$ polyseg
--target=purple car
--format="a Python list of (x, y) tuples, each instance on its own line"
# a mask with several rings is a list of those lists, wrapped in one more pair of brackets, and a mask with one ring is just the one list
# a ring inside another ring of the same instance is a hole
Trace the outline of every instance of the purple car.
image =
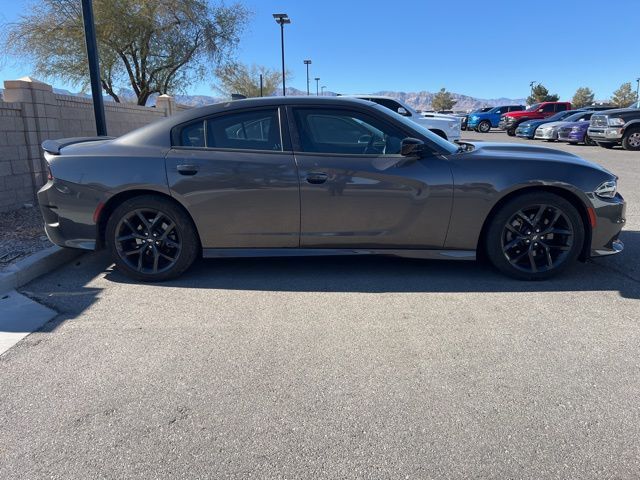
[(564, 123), (558, 130), (558, 140), (566, 142), (570, 144), (584, 143), (585, 145), (592, 146), (596, 143), (588, 136), (587, 131), (590, 124), (590, 117), (593, 112), (584, 112), (588, 114), (576, 121)]

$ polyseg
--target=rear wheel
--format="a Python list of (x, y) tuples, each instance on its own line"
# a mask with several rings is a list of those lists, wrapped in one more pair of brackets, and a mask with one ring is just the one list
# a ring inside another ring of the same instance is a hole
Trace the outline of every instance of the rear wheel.
[(549, 192), (535, 192), (520, 195), (507, 202), (490, 220), (485, 239), (487, 257), (498, 270), (514, 278), (526, 280), (540, 280), (552, 277), (573, 264), (578, 257), (582, 248), (585, 234), (583, 222), (576, 208), (564, 198)]
[(145, 281), (162, 281), (177, 277), (190, 267), (198, 254), (199, 244), (196, 230), (191, 221), (182, 209), (170, 200), (152, 195), (143, 195), (124, 202), (114, 210), (107, 223), (106, 240), (114, 261), (119, 270), (133, 279)]
[(491, 128), (491, 124), (489, 121), (485, 120), (481, 122), (480, 123), (477, 128), (480, 133), (487, 133), (489, 132)]
[(636, 151), (640, 151), (640, 128), (631, 128), (626, 131), (622, 141), (622, 145), (625, 150)]

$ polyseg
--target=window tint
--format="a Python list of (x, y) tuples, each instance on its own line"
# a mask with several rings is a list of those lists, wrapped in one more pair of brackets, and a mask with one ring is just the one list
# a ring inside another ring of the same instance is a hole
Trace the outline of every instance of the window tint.
[(248, 111), (217, 116), (207, 120), (207, 148), (220, 148), (266, 150), (282, 150), (279, 127), (277, 109), (266, 109), (268, 110)]
[(556, 111), (563, 111), (567, 110), (567, 105), (565, 104), (556, 104)]
[(179, 139), (180, 146), (193, 147), (205, 147), (204, 121), (200, 120), (193, 123), (182, 127)]
[(555, 105), (553, 104), (547, 104), (543, 106), (542, 107), (540, 111), (543, 112), (554, 112), (555, 110)]
[(510, 106), (509, 109), (509, 111), (521, 111), (523, 110), (522, 106)]
[(300, 138), (302, 150), (306, 152), (347, 154), (356, 155), (384, 155), (399, 154), (402, 140), (405, 136), (401, 130), (362, 113), (339, 109), (294, 109), (294, 116)]

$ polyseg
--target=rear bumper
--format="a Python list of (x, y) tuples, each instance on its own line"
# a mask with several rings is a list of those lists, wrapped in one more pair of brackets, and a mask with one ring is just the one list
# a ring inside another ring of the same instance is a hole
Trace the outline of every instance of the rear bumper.
[(45, 231), (48, 237), (54, 244), (64, 247), (76, 248), (90, 250), (95, 250), (97, 243), (97, 226), (93, 219), (93, 215), (100, 201), (96, 196), (96, 192), (81, 186), (61, 181), (56, 179), (45, 184), (37, 194), (40, 208), (45, 224)]

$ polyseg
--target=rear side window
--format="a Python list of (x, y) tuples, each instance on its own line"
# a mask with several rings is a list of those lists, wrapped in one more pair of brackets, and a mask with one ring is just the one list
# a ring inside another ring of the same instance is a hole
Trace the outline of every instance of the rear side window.
[(282, 151), (278, 113), (277, 108), (232, 113), (219, 115), (204, 120), (200, 120), (183, 126), (177, 136), (179, 146), (190, 147), (197, 147), (248, 150), (269, 150)]
[(510, 106), (509, 109), (509, 111), (522, 111), (523, 109), (523, 107), (521, 106)]
[(561, 104), (556, 104), (557, 109), (555, 110), (558, 111), (566, 111), (567, 109), (567, 105), (563, 103)]
[(555, 104), (547, 104), (541, 107), (540, 111), (545, 113), (557, 111), (555, 109)]

